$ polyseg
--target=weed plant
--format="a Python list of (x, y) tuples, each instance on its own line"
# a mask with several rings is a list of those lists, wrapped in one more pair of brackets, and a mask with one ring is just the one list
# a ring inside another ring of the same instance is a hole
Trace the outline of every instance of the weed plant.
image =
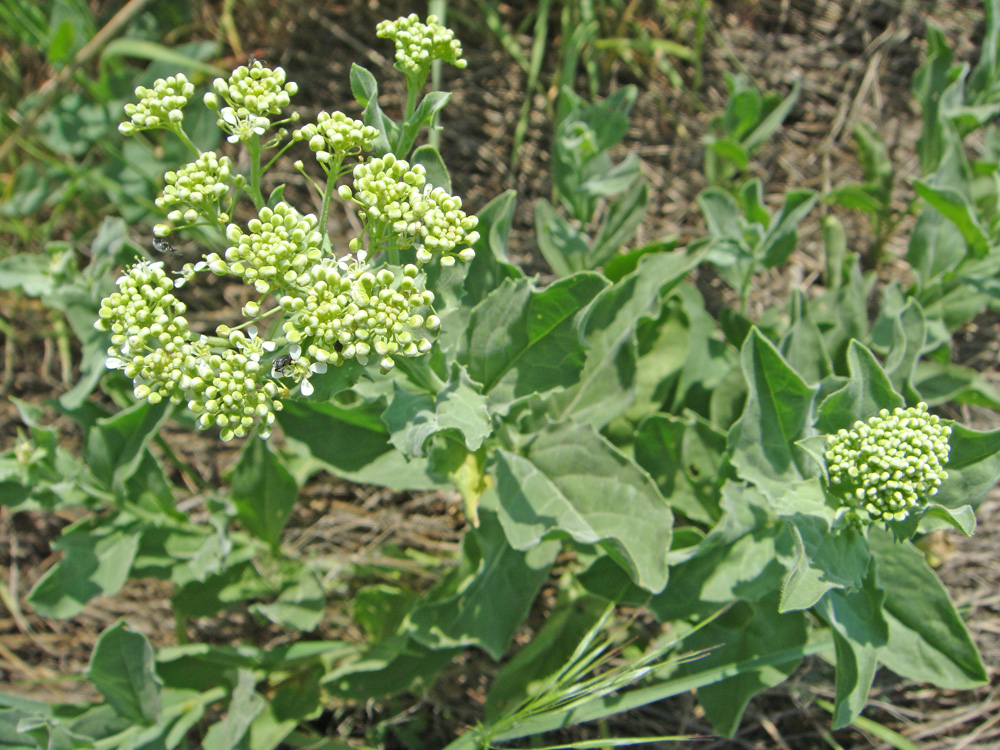
[[(254, 62), (217, 79), (202, 97), (184, 74), (165, 75), (137, 89), (119, 131), (129, 139), (173, 137), (189, 154), (163, 175), (154, 253), (171, 253), (179, 237), (219, 242), (173, 275), (159, 257), (136, 256), (121, 221), (106, 219), (79, 273), (71, 249), (46, 264), (14, 256), (0, 262), (5, 286), (38, 296), (67, 316), (87, 357), (80, 382), (54, 405), (85, 431), (81, 454), (64, 448), (38, 408), (18, 401), (25, 432), (0, 462), (0, 499), (9, 512), (75, 510), (79, 517), (54, 543), (64, 557), (38, 580), (27, 601), (41, 617), (74, 618), (95, 596), (116, 594), (130, 577), (168, 581), (179, 643), (158, 649), (122, 620), (101, 633), (86, 676), (103, 700), (59, 706), (0, 694), (0, 738), (9, 746), (121, 748), (339, 746), (311, 723), (331, 704), (421, 692), (467, 648), (504, 661), (543, 584), (558, 591), (554, 605), (533, 639), (497, 670), (480, 723), (455, 739), (449, 750), (489, 747), (619, 713), (693, 689), (717, 733), (732, 736), (751, 697), (786, 679), (807, 655), (819, 653), (836, 665), (835, 729), (857, 720), (879, 667), (951, 690), (980, 686), (988, 676), (959, 613), (913, 539), (946, 527), (973, 534), (976, 505), (1000, 476), (1000, 432), (978, 433), (931, 411), (947, 402), (1000, 408), (1000, 397), (978, 374), (950, 363), (951, 331), (997, 299), (1000, 250), (995, 114), (1000, 113), (1000, 4), (991, 1), (982, 56), (974, 69), (954, 62), (943, 35), (929, 27), (929, 54), (913, 81), (924, 114), (917, 222), (907, 254), (916, 281), (888, 286), (873, 322), (867, 313), (874, 277), (863, 272), (835, 219), (823, 218), (827, 269), (822, 290), (792, 296), (785, 316), (755, 322), (741, 303), (713, 318), (687, 275), (710, 262), (744, 302), (756, 273), (783, 265), (796, 246), (798, 224), (823, 201), (858, 207), (889, 232), (892, 169), (874, 131), (858, 131), (867, 182), (825, 195), (791, 189), (777, 210), (766, 206), (761, 181), (736, 179), (757, 146), (778, 127), (795, 97), (760, 97), (738, 78), (709, 150), (717, 183), (699, 197), (708, 233), (682, 247), (670, 240), (628, 250), (649, 196), (634, 156), (615, 163), (607, 152), (622, 139), (633, 89), (596, 102), (562, 90), (553, 154), (554, 201), (538, 204), (537, 240), (558, 278), (548, 285), (527, 276), (505, 254), (516, 196), (501, 194), (473, 215), (454, 194), (442, 154), (419, 141), (450, 97), (424, 88), (434, 59), (463, 68), (461, 44), (432, 16), (383, 22), (377, 34), (393, 43), (409, 96), (398, 121), (381, 109), (376, 76), (355, 64), (349, 79), (363, 119), (332, 111), (303, 123), (291, 106), (298, 88), (281, 69)], [(390, 565), (362, 570), (285, 546), (283, 532), (304, 482), (319, 472), (399, 490), (445, 490), (461, 495), (467, 527), (456, 559), (428, 590), (414, 587)], [(179, 510), (171, 468), (188, 471), (157, 436), (168, 420), (242, 445), (227, 487), (200, 487), (205, 522)], [(197, 331), (175, 291), (211, 273), (249, 290), (238, 323)], [(224, 616), (235, 606), (288, 634), (280, 647), (187, 643), (188, 620)], [(307, 147), (320, 172), (295, 163), (315, 188), (319, 216), (264, 187), (267, 170), (295, 143)], [(358, 582), (352, 605), (361, 640), (316, 640), (336, 578)], [(186, 128), (201, 105), (247, 163), (203, 146)], [(626, 642), (617, 606), (644, 607), (664, 634)], [(327, 233), (328, 217), (344, 204), (357, 213), (362, 229), (342, 248)], [(112, 413), (87, 397), (99, 386), (121, 407)], [(602, 739), (603, 746), (672, 738)]]

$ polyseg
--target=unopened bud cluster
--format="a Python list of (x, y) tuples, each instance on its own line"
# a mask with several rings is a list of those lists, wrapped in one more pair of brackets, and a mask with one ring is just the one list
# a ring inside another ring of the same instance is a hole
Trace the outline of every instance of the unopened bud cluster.
[(441, 188), (433, 188), (426, 184), (426, 172), (422, 165), (411, 165), (391, 154), (356, 165), (353, 172), (354, 190), (345, 185), (338, 190), (344, 200), (354, 199), (359, 207), (359, 213), (370, 235), (378, 242), (391, 234), (401, 248), (417, 244), (417, 261), (422, 264), (430, 261), (434, 254), (440, 255), (442, 265), (451, 266), (458, 259), (468, 263), (475, 255), (469, 246), (456, 253), (459, 246), (474, 244), (480, 236), (474, 231), (479, 218), (467, 216), (461, 208), (461, 199), (451, 195)]
[(140, 85), (135, 90), (135, 94), (139, 99), (138, 103), (127, 103), (124, 108), (129, 119), (119, 125), (119, 132), (126, 137), (143, 130), (178, 127), (183, 118), (183, 109), (194, 92), (195, 88), (182, 73), (163, 79), (157, 79), (151, 89)]
[[(296, 82), (288, 81), (284, 68), (278, 67), (273, 69), (264, 67), (260, 61), (255, 61), (249, 66), (241, 66), (235, 69), (228, 80), (218, 78), (213, 81), (213, 88), (216, 94), (229, 104), (235, 110), (261, 117), (269, 118), (280, 113), (290, 103), (290, 97), (296, 93), (298, 88)], [(213, 98), (206, 98), (206, 105), (215, 110), (218, 101)]]
[(341, 112), (337, 111), (332, 113), (322, 112), (318, 114), (316, 123), (310, 123), (292, 133), (295, 141), (306, 140), (310, 148), (316, 155), (317, 160), (325, 167), (332, 162), (340, 163), (347, 155), (355, 155), (372, 150), (374, 140), (379, 134), (377, 129), (347, 116)]
[(850, 505), (866, 511), (873, 521), (885, 522), (905, 520), (911, 512), (924, 506), (948, 476), (943, 467), (948, 462), (950, 427), (940, 423), (938, 416), (929, 414), (925, 402), (906, 409), (896, 408), (892, 413), (884, 409), (866, 422), (857, 421), (851, 430), (842, 429), (828, 437), (826, 456), (831, 484), (841, 491)]
[(407, 74), (425, 75), (433, 60), (440, 59), (461, 69), (466, 67), (467, 63), (462, 57), (463, 52), (461, 44), (454, 36), (453, 31), (441, 25), (435, 15), (429, 15), (424, 24), (415, 13), (392, 21), (386, 20), (380, 22), (376, 27), (377, 37), (390, 39), (394, 42), (396, 50), (395, 59), (397, 68)]
[(419, 287), (417, 266), (405, 265), (399, 278), (391, 269), (383, 268), (376, 273), (367, 270), (363, 264), (325, 261), (315, 265), (299, 279), (302, 291), (283, 296), (279, 302), (288, 315), (284, 328), (288, 341), (306, 344), (305, 353), (310, 360), (338, 365), (346, 359), (355, 359), (364, 364), (372, 354), (378, 357), (381, 372), (392, 370), (397, 356), (416, 357), (431, 350), (431, 342), (420, 334), (422, 330), (433, 331), (439, 328), (440, 320), (428, 310), (434, 299), (433, 293)]
[(174, 283), (162, 269), (162, 264), (143, 261), (130, 268), (118, 280), (119, 291), (104, 299), (95, 328), (112, 333), (106, 366), (110, 369), (119, 369), (133, 381), (135, 397), (156, 404), (167, 398), (173, 403), (186, 402), (189, 409), (196, 414), (200, 428), (220, 427), (223, 441), (245, 436), (256, 425), (260, 425), (262, 436), (267, 436), (275, 419), (274, 413), (283, 407), (279, 399), (283, 387), (266, 377), (259, 360), (262, 353), (273, 349), (273, 344), (237, 331), (229, 337), (233, 348), (215, 352), (204, 336), (194, 338), (184, 317), (185, 305), (172, 294)]
[(255, 334), (248, 339), (239, 330), (230, 334), (230, 342), (237, 348), (224, 350), (220, 353), (210, 353), (198, 359), (195, 373), (190, 382), (188, 408), (195, 414), (200, 428), (219, 427), (221, 440), (228, 441), (235, 437), (245, 437), (255, 425), (260, 425), (260, 436), (265, 438), (270, 435), (276, 412), (282, 409), (280, 398), (284, 389), (269, 377), (269, 371), (260, 361), (261, 351), (273, 348), (273, 342), (262, 342)]
[(214, 252), (205, 257), (209, 268), (217, 275), (232, 274), (254, 285), (259, 294), (266, 294), (274, 287), (287, 285), (295, 282), (299, 274), (322, 257), (322, 235), (317, 229), (317, 218), (311, 214), (302, 215), (286, 202), (280, 202), (273, 208), (262, 207), (258, 218), (249, 221), (246, 234), (236, 223), (227, 227), (226, 236), (231, 245), (225, 252), (225, 260)]
[(226, 156), (219, 157), (213, 152), (205, 152), (195, 161), (176, 171), (165, 172), (164, 178), (166, 183), (162, 195), (156, 199), (156, 205), (162, 209), (171, 209), (167, 218), (176, 223), (184, 222), (192, 225), (200, 215), (216, 220), (218, 201), (227, 196), (234, 182), (232, 175), (233, 168), (231, 160)]
[[(271, 118), (277, 115), (289, 104), (291, 96), (297, 92), (297, 83), (287, 80), (285, 71), (280, 67), (272, 69), (265, 67), (257, 60), (249, 66), (239, 66), (227, 80), (218, 77), (213, 83), (214, 93), (207, 93), (203, 101), (210, 109), (218, 110), (220, 96), (229, 106), (222, 107), (217, 123), (220, 128), (229, 133), (228, 142), (248, 141), (257, 136), (263, 135), (272, 123)], [(292, 119), (297, 119), (297, 115), (293, 115)]]

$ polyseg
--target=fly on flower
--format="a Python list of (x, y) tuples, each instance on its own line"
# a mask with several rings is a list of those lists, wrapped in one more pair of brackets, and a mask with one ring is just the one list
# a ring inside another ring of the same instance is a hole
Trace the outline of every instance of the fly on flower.
[(171, 244), (164, 239), (159, 237), (153, 237), (152, 244), (154, 250), (160, 253), (165, 254), (173, 253), (177, 252), (175, 248), (173, 248)]
[(277, 376), (283, 376), (290, 367), (292, 363), (292, 356), (285, 354), (287, 355), (281, 355), (275, 358), (272, 364), (272, 373)]

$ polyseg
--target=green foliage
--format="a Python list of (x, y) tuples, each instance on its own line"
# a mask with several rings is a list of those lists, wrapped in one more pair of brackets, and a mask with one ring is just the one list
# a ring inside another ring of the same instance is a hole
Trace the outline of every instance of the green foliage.
[[(64, 556), (35, 584), (28, 601), (42, 617), (73, 618), (96, 596), (114, 594), (130, 577), (166, 580), (182, 642), (188, 619), (222, 615), (234, 608), (286, 632), (279, 646), (182, 644), (158, 649), (119, 622), (100, 635), (87, 676), (104, 701), (60, 707), (0, 695), (0, 739), (22, 746), (268, 748), (321, 741), (308, 722), (333, 700), (360, 701), (423, 691), (468, 648), (500, 662), (548, 583), (556, 592), (552, 613), (530, 642), (501, 669), (487, 696), (484, 722), (452, 743), (451, 749), (483, 747), (607, 716), (694, 689), (717, 732), (732, 736), (751, 697), (783, 680), (811, 653), (823, 652), (836, 663), (835, 727), (857, 719), (880, 664), (910, 678), (961, 690), (982, 683), (987, 675), (957, 609), (910, 539), (945, 526), (972, 534), (975, 507), (1000, 476), (1000, 433), (977, 433), (925, 411), (948, 400), (1000, 407), (1000, 397), (975, 374), (947, 362), (951, 326), (995, 298), (996, 192), (976, 185), (994, 154), (967, 160), (961, 140), (995, 113), (998, 17), (991, 5), (984, 57), (974, 71), (954, 65), (941, 35), (932, 29), (929, 57), (914, 81), (925, 112), (920, 214), (908, 252), (917, 283), (884, 285), (875, 319), (867, 316), (875, 274), (863, 274), (835, 218), (823, 220), (826, 272), (823, 293), (791, 295), (786, 312), (752, 321), (747, 303), (755, 273), (785, 265), (819, 195), (790, 189), (776, 213), (765, 207), (761, 181), (728, 184), (791, 111), (797, 93), (761, 96), (742, 79), (730, 78), (731, 98), (705, 154), (713, 184), (699, 196), (708, 234), (681, 248), (667, 240), (623, 253), (645, 211), (647, 192), (634, 155), (615, 163), (608, 151), (622, 142), (636, 90), (628, 87), (595, 104), (562, 89), (553, 152), (554, 201), (536, 205), (537, 243), (559, 278), (547, 286), (510, 263), (506, 250), (516, 202), (509, 192), (466, 217), (438, 150), (416, 143), (449, 99), (446, 92), (421, 93), (428, 72), (416, 47), (396, 61), (408, 84), (407, 108), (397, 123), (380, 108), (375, 76), (355, 64), (350, 81), (365, 121), (329, 113), (288, 136), (281, 111), (296, 88), (281, 71), (254, 64), (216, 82), (206, 100), (230, 140), (247, 148), (247, 174), (212, 158), (168, 175), (158, 239), (189, 231), (220, 243), (173, 278), (146, 261), (113, 282), (111, 270), (135, 257), (122, 222), (105, 222), (81, 271), (70, 247), (1, 260), (4, 282), (65, 315), (84, 346), (82, 380), (57, 406), (87, 434), (80, 457), (63, 447), (37, 408), (18, 403), (27, 430), (0, 460), (0, 498), (13, 511), (80, 507), (85, 514), (53, 544)], [(469, 525), (454, 557), (422, 561), (429, 587), (393, 568), (317, 558), (283, 543), (301, 486), (318, 472), (401, 490), (459, 491)], [(224, 488), (200, 487), (197, 516), (178, 510), (177, 472), (195, 476), (157, 434), (168, 421), (246, 440)], [(883, 458), (906, 440), (905, 458), (931, 467), (939, 485), (913, 483), (908, 513), (863, 513), (841, 487), (862, 451)], [(182, 303), (166, 294), (209, 266), (258, 292), (241, 310), (245, 322), (207, 336), (191, 333)], [(306, 142), (323, 172), (321, 220), (292, 206), (279, 185), (265, 201), (262, 177), (295, 140)], [(889, 226), (893, 172), (876, 134), (862, 128), (856, 134), (866, 182), (826, 197)], [(168, 78), (144, 90), (124, 132), (160, 125), (198, 151)], [(346, 258), (335, 259), (326, 227), (334, 193), (358, 206), (363, 225)], [(714, 316), (686, 275), (704, 261), (713, 263), (740, 299)], [(304, 639), (349, 598), (364, 637), (352, 643)], [(401, 45), (411, 33), (454, 63), (451, 33), (410, 18), (382, 28)], [(673, 640), (640, 634), (616, 616), (618, 604), (644, 606)], [(58, 60), (71, 53), (77, 26), (59, 21), (49, 45)], [(86, 398), (100, 382), (119, 410), (111, 414)], [(229, 218), (241, 198), (256, 212), (246, 231)], [(335, 184), (369, 146), (377, 157), (355, 166), (353, 187)], [(907, 435), (911, 423), (939, 426), (931, 442)], [(29, 37), (39, 20), (26, 11), (18, 28)], [(870, 445), (852, 437), (871, 427)]]

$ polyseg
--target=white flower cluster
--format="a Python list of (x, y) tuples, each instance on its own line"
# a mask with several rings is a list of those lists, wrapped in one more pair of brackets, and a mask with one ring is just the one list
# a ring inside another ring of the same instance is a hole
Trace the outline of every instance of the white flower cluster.
[(432, 61), (436, 59), (441, 59), (461, 69), (467, 67), (467, 61), (461, 58), (463, 53), (461, 44), (454, 36), (454, 32), (440, 24), (435, 15), (428, 15), (425, 25), (415, 13), (392, 21), (386, 20), (380, 22), (376, 28), (378, 38), (390, 38), (395, 44), (396, 51), (395, 58), (397, 68), (409, 75), (426, 75)]
[(265, 67), (257, 60), (249, 66), (239, 66), (227, 80), (218, 77), (213, 83), (214, 93), (207, 93), (203, 101), (210, 109), (218, 110), (220, 96), (228, 105), (220, 110), (220, 118), (217, 122), (219, 127), (230, 134), (228, 140), (234, 143), (241, 140), (245, 141), (262, 134), (272, 125), (271, 118), (277, 115), (289, 104), (291, 96), (297, 92), (297, 83), (288, 80), (282, 67), (272, 69)]
[(261, 373), (260, 356), (273, 348), (273, 343), (262, 341), (252, 329), (249, 337), (237, 330), (230, 335), (229, 343), (234, 347), (215, 352), (205, 336), (194, 338), (183, 315), (186, 306), (172, 294), (174, 283), (162, 269), (162, 263), (142, 261), (129, 269), (117, 280), (119, 291), (104, 299), (95, 328), (112, 333), (107, 368), (122, 370), (133, 382), (135, 397), (156, 404), (167, 398), (173, 403), (186, 402), (189, 409), (198, 416), (199, 428), (220, 427), (222, 440), (246, 436), (255, 425), (260, 425), (262, 437), (268, 437), (277, 412), (283, 407), (279, 398), (284, 388)]
[(254, 285), (259, 294), (266, 294), (274, 287), (294, 283), (299, 274), (322, 258), (322, 235), (316, 228), (318, 222), (313, 214), (302, 215), (286, 202), (280, 202), (273, 208), (262, 207), (258, 218), (249, 221), (247, 234), (235, 223), (227, 227), (226, 236), (231, 245), (225, 252), (225, 260), (215, 252), (206, 256), (208, 267), (217, 275), (232, 274)]
[(171, 209), (166, 218), (176, 223), (184, 222), (188, 224), (194, 224), (200, 215), (207, 217), (214, 222), (219, 218), (226, 222), (226, 217), (219, 217), (217, 210), (219, 201), (226, 196), (236, 181), (232, 174), (233, 168), (231, 160), (226, 156), (219, 157), (213, 152), (205, 152), (195, 161), (176, 171), (167, 171), (164, 176), (166, 184), (162, 194), (154, 203), (162, 209)]
[(928, 497), (934, 496), (948, 475), (943, 467), (948, 462), (950, 427), (940, 423), (938, 416), (928, 414), (926, 403), (920, 403), (915, 407), (905, 409), (897, 408), (891, 413), (884, 409), (866, 422), (858, 421), (851, 430), (842, 429), (828, 437), (826, 456), (831, 483), (841, 489), (850, 505), (866, 511), (872, 520), (884, 522), (905, 520), (912, 510), (925, 506)]
[(183, 118), (183, 109), (194, 92), (195, 88), (182, 73), (163, 79), (157, 79), (151, 89), (140, 85), (135, 90), (135, 94), (139, 99), (138, 103), (127, 103), (124, 109), (130, 120), (121, 123), (118, 129), (123, 136), (130, 136), (144, 130), (177, 127)]
[(301, 289), (282, 297), (279, 303), (289, 316), (284, 328), (287, 340), (296, 344), (306, 343), (306, 354), (309, 360), (337, 365), (350, 358), (365, 364), (372, 353), (378, 356), (381, 371), (385, 373), (395, 367), (395, 356), (416, 357), (431, 350), (431, 342), (421, 334), (421, 330), (436, 331), (441, 321), (428, 310), (434, 299), (433, 293), (418, 286), (418, 268), (413, 265), (405, 266), (400, 277), (386, 267), (373, 274), (363, 263), (342, 260), (338, 263), (324, 259), (299, 279)]
[(411, 165), (391, 154), (355, 166), (353, 171), (354, 190), (345, 185), (338, 188), (341, 199), (355, 201), (375, 248), (390, 235), (400, 248), (417, 244), (417, 261), (422, 264), (429, 262), (435, 254), (440, 254), (442, 266), (453, 266), (456, 258), (464, 262), (470, 262), (476, 253), (469, 246), (456, 253), (458, 246), (474, 244), (480, 237), (474, 230), (478, 223), (478, 217), (467, 215), (461, 208), (461, 199), (450, 195), (441, 188), (433, 188), (426, 184), (426, 172), (422, 165)]
[(333, 162), (339, 164), (348, 155), (355, 155), (372, 150), (374, 140), (379, 134), (378, 129), (346, 116), (343, 112), (336, 111), (332, 113), (320, 112), (317, 116), (317, 121), (293, 132), (294, 141), (307, 140), (309, 147), (316, 155), (317, 159), (325, 168)]

